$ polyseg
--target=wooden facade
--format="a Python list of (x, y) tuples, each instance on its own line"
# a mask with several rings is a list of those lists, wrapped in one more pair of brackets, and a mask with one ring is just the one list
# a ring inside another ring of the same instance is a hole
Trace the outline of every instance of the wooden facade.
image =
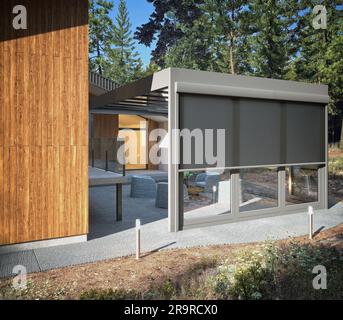
[[(111, 150), (113, 147), (113, 140), (117, 140), (119, 131), (119, 115), (98, 114), (94, 114), (93, 117), (93, 137), (96, 141), (93, 152), (94, 152), (94, 158), (104, 161), (106, 160), (106, 150)], [(147, 134), (147, 139), (148, 139), (152, 131), (159, 127), (157, 122), (152, 120), (146, 120), (148, 129)], [(159, 166), (152, 163), (147, 155), (147, 161), (146, 169), (151, 170), (158, 170)], [(147, 141), (147, 154), (148, 156), (151, 149), (156, 143), (155, 141)], [(134, 170), (135, 164), (130, 164), (132, 165), (128, 165), (128, 170)]]
[(11, 0), (0, 0), (0, 10), (2, 17), (0, 25), (0, 245), (20, 243), (88, 234), (88, 25), (88, 0), (24, 0), (19, 3), (27, 8), (28, 30), (13, 30), (12, 21), (15, 16), (12, 12), (13, 8), (19, 2)]
[[(112, 150), (113, 146), (113, 142), (118, 136), (119, 126), (118, 128), (119, 120), (119, 115), (111, 115), (95, 114), (93, 123), (94, 125), (94, 140), (96, 141), (94, 144), (94, 155), (95, 159), (102, 160), (104, 163), (106, 160), (106, 151)], [(109, 160), (114, 160), (113, 158)]]

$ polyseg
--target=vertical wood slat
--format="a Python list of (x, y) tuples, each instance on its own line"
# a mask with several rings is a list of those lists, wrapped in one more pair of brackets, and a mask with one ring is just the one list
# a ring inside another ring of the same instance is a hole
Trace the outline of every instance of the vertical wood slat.
[(5, 53), (4, 52), (4, 47), (3, 42), (0, 42), (0, 147), (4, 145), (4, 107), (3, 107), (5, 102), (4, 99), (4, 88), (5, 83), (4, 71), (5, 73), (4, 67), (5, 69), (4, 64), (5, 62), (3, 58)]
[(54, 206), (53, 225), (53, 237), (56, 238), (63, 234), (63, 230), (60, 226), (61, 224), (60, 217), (61, 213), (60, 208), (60, 178), (61, 180), (60, 171), (61, 173), (60, 156), (59, 147), (53, 147), (54, 163), (54, 172), (52, 173), (53, 177), (54, 185), (52, 192), (53, 192)]
[(10, 212), (11, 214), (10, 205), (10, 197), (9, 199), (10, 193), (10, 148), (8, 147), (3, 147), (3, 188), (2, 186), (3, 194), (3, 207), (4, 211), (2, 221), (1, 219), (2, 225), (2, 240), (4, 244), (9, 243), (10, 243)]
[(4, 110), (4, 146), (11, 146), (15, 145), (16, 137), (15, 138), (16, 130), (16, 110), (11, 106), (15, 106), (16, 96), (16, 74), (15, 63), (12, 63), (16, 60), (15, 47), (15, 43), (12, 41), (8, 46), (8, 52), (3, 56), (4, 62), (5, 60), (3, 77), (5, 78), (3, 90), (4, 100), (4, 104), (2, 107)]
[(66, 223), (65, 218), (65, 188), (64, 190), (65, 182), (64, 184), (65, 178), (65, 147), (60, 147), (58, 148), (59, 164), (59, 190), (58, 194), (59, 200), (58, 219), (59, 227), (59, 231), (62, 235), (66, 233), (65, 228)]
[(1, 221), (5, 221), (4, 198), (4, 188), (2, 187), (1, 186), (4, 186), (4, 147), (0, 145), (0, 244), (5, 242), (5, 227), (3, 223), (1, 223)]
[(81, 203), (81, 218), (82, 222), (80, 225), (81, 229), (80, 232), (82, 234), (87, 234), (89, 231), (89, 225), (88, 221), (89, 217), (88, 213), (89, 209), (89, 203), (88, 201), (89, 197), (88, 192), (89, 194), (88, 183), (88, 146), (83, 146), (80, 148), (82, 153), (81, 160), (81, 173), (80, 173), (82, 182), (87, 180), (87, 184), (83, 183), (80, 184), (80, 185), (82, 189), (81, 196), (82, 196)]
[(18, 166), (17, 157), (17, 147), (11, 146), (9, 149), (9, 156), (11, 160), (9, 167), (9, 194), (7, 199), (9, 200), (9, 205), (8, 207), (10, 211), (10, 223), (9, 221), (10, 239), (11, 243), (17, 241), (18, 241), (18, 225), (19, 220), (17, 208), (17, 164)]
[[(7, 37), (5, 41), (0, 41), (0, 245), (50, 239), (76, 235), (86, 234), (88, 230), (88, 59), (87, 26), (78, 24), (87, 18), (87, 0), (76, 0), (72, 2), (64, 0), (36, 1), (23, 0), (22, 4), (27, 6), (29, 16), (30, 36), (22, 32), (17, 39), (12, 29), (8, 27), (2, 35)], [(6, 11), (12, 7), (13, 0), (2, 0), (0, 6)], [(0, 24), (4, 26), (3, 19)]]
[[(42, 219), (41, 223), (42, 227), (42, 237), (47, 237), (49, 233), (49, 229), (48, 225), (49, 221), (49, 217), (51, 213), (48, 208), (49, 194), (52, 192), (48, 188), (51, 172), (48, 171), (49, 167), (48, 160), (48, 147), (44, 146), (46, 147), (42, 147), (41, 152), (42, 161), (41, 162), (41, 186), (42, 190), (41, 195), (41, 213)], [(48, 192), (43, 191), (45, 190), (49, 190)]]
[(30, 212), (29, 208), (30, 200), (30, 187), (29, 183), (30, 161), (30, 150), (28, 146), (21, 146), (17, 148), (18, 157), (17, 174), (17, 211), (19, 219), (18, 228), (18, 242), (24, 242), (27, 234), (29, 233), (29, 226)]
[(54, 160), (55, 162), (54, 147), (52, 146), (48, 146), (47, 149), (46, 163), (48, 175), (47, 173), (47, 187), (49, 191), (47, 195), (47, 217), (46, 221), (47, 225), (47, 230), (46, 230), (48, 238), (54, 238), (54, 234), (55, 228), (54, 229), (55, 213), (55, 205), (54, 198), (56, 190), (55, 189), (55, 180), (54, 182), (55, 175)]

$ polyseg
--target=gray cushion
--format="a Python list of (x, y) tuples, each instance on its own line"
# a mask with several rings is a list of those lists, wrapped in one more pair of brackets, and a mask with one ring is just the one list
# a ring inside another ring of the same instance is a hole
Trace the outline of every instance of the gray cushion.
[(155, 180), (148, 176), (133, 176), (131, 180), (131, 197), (134, 198), (155, 198), (156, 194), (156, 184)]
[(157, 208), (161, 208), (168, 209), (168, 183), (164, 182), (162, 182), (157, 184), (156, 202), (156, 206)]

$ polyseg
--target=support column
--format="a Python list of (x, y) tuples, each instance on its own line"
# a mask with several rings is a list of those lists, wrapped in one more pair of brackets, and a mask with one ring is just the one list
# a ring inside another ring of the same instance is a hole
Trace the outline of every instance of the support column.
[(116, 220), (119, 221), (117, 222), (122, 221), (122, 184), (117, 184), (116, 187)]
[(328, 194), (328, 187), (329, 189), (328, 182), (328, 175), (329, 175), (328, 171), (329, 167), (328, 168), (329, 156), (328, 136), (328, 106), (326, 106), (325, 113), (325, 134), (326, 132), (325, 141), (325, 149), (326, 163), (325, 167), (321, 169), (323, 176), (323, 184), (322, 186), (323, 190), (322, 190), (320, 185), (320, 190), (323, 194), (323, 208), (328, 209), (329, 205)]
[(286, 204), (286, 187), (285, 189), (286, 181), (286, 174), (285, 167), (281, 167), (279, 168), (278, 169), (278, 207), (281, 208), (285, 208)]
[(178, 95), (176, 91), (175, 84), (173, 80), (172, 73), (170, 73), (169, 77), (169, 90), (168, 109), (169, 113), (168, 124), (169, 143), (168, 156), (168, 176), (169, 180), (168, 187), (168, 209), (169, 231), (172, 232), (176, 232), (180, 230), (179, 217), (179, 164), (179, 136), (176, 129), (180, 128), (179, 127), (179, 111), (178, 113), (179, 106)]
[(326, 209), (328, 208), (328, 171), (326, 166), (323, 166), (318, 169), (318, 199), (321, 208)]
[(231, 176), (231, 208), (232, 216), (235, 218), (239, 216), (240, 206), (240, 201), (241, 197), (240, 196), (242, 191), (241, 188), (240, 178), (240, 174), (239, 170), (233, 170)]

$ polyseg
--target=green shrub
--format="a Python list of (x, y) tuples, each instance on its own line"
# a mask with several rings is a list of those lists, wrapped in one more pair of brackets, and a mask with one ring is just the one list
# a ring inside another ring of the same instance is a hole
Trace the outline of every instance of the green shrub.
[(335, 157), (337, 158), (333, 158), (329, 159), (329, 174), (331, 178), (342, 178), (343, 176), (343, 157)]
[(167, 279), (162, 285), (159, 291), (161, 298), (168, 300), (171, 300), (175, 295), (177, 290), (176, 285), (171, 279)]
[(269, 298), (273, 287), (273, 275), (274, 264), (270, 263), (271, 259), (265, 259), (264, 252), (256, 251), (246, 252), (242, 253), (238, 260), (236, 268), (233, 274), (233, 280), (232, 285), (229, 289), (229, 292), (232, 297), (240, 299), (244, 299), (255, 300), (265, 298)]
[[(236, 269), (233, 273), (233, 280), (228, 289), (230, 294), (233, 298), (250, 299), (343, 299), (343, 260), (342, 253), (333, 248), (321, 246), (314, 246), (306, 244), (291, 243), (290, 245), (277, 246), (269, 245), (259, 252), (245, 252), (239, 257)], [(313, 279), (315, 276), (312, 272), (313, 268), (318, 265), (322, 265), (326, 267), (328, 276), (328, 286), (327, 290), (315, 290), (313, 287)]]
[(209, 276), (206, 282), (205, 287), (207, 286), (208, 287), (204, 290), (207, 290), (210, 297), (214, 299), (218, 299), (223, 300), (229, 299), (229, 289), (232, 282), (232, 277), (233, 269), (234, 267), (228, 264), (225, 264), (225, 265), (218, 267), (215, 273), (211, 276)]

